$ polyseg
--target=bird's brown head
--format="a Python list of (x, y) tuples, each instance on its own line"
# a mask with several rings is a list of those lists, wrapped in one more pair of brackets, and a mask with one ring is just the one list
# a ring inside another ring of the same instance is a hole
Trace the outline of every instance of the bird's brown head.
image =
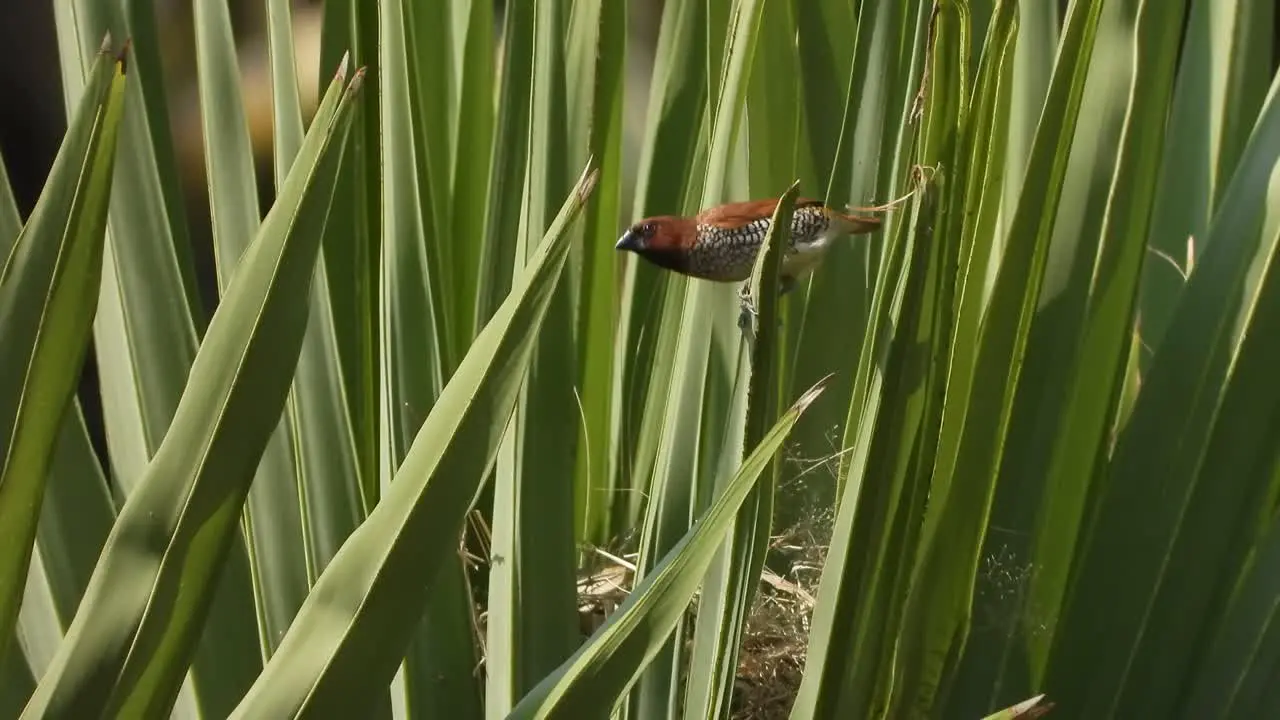
[(696, 224), (691, 219), (675, 216), (655, 216), (640, 221), (631, 226), (621, 237), (614, 247), (619, 250), (628, 250), (661, 267), (683, 273), (687, 268), (689, 252), (697, 240)]

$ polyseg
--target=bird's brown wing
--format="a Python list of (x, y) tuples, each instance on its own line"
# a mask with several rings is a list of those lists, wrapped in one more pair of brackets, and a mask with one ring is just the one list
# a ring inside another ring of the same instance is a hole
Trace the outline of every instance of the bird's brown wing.
[[(706, 209), (696, 216), (697, 223), (730, 229), (740, 227), (759, 220), (771, 218), (778, 203), (779, 198), (766, 199), (729, 203)], [(824, 205), (823, 201), (809, 198), (797, 198), (794, 208)]]

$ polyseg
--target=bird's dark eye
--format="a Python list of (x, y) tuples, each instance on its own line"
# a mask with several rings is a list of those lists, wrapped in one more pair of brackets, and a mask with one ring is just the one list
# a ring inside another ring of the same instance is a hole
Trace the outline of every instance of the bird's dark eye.
[(642, 226), (641, 230), (645, 237), (649, 237), (653, 235), (656, 226), (652, 223), (646, 223)]

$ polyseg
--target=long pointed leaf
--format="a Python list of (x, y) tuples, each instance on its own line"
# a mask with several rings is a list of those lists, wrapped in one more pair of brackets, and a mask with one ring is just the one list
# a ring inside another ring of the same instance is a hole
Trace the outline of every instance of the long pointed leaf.
[(800, 415), (823, 392), (820, 384), (802, 395), (777, 422), (745, 460), (720, 495), (686, 535), (661, 560), (589, 642), (520, 701), (507, 718), (582, 718), (602, 715), (601, 698), (618, 698), (662, 647), (688, 605), (748, 494), (755, 488), (757, 479), (765, 472)]
[(418, 620), (445, 564), (456, 558), (459, 531), (491, 468), (514, 407), (535, 340), (569, 251), (567, 228), (586, 201), (597, 176), (593, 170), (582, 177), (507, 299), (480, 333), (423, 424), (396, 476), (369, 517), (349, 538), (320, 577), (278, 651), (231, 717), (235, 719), (324, 715), (362, 715), (393, 676), (412, 639), (404, 630)]
[(100, 284), (105, 227), (125, 85), (125, 58), (111, 55), (105, 43), (93, 67), (39, 201), (0, 270), (0, 523), (8, 538), (0, 552), (0, 658), (7, 656), (29, 565), (47, 474), (67, 409), (71, 406), (89, 340)]
[(66, 639), (28, 705), (22, 717), (65, 717), (106, 711), (126, 715), (167, 713), (174, 702), (210, 608), (213, 586), (234, 537), (250, 480), (282, 409), (305, 326), (306, 298), (350, 118), (351, 98), (360, 85), (361, 71), (344, 92), (345, 64), (330, 87), (288, 185), (263, 224), (218, 309), (197, 358), (171, 428), (143, 478), (122, 509)]

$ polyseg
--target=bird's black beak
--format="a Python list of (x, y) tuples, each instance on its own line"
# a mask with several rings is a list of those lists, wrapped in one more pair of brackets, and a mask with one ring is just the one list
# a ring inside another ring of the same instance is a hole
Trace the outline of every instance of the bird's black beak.
[(629, 230), (623, 234), (616, 244), (614, 249), (621, 250), (628, 250), (634, 252), (639, 252), (644, 248), (643, 241), (640, 235), (632, 230)]

